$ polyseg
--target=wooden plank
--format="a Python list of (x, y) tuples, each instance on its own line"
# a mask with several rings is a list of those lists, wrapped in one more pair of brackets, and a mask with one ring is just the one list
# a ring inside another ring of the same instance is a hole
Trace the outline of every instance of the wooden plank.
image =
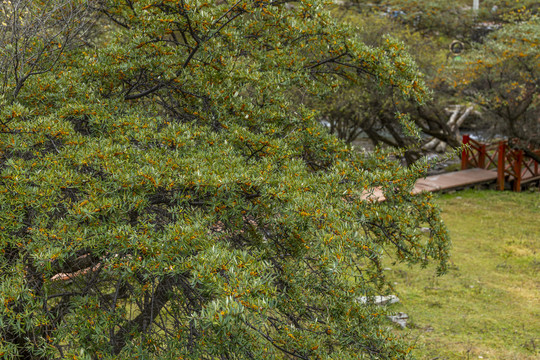
[(524, 184), (525, 184), (539, 180), (540, 180), (540, 176), (533, 176), (525, 178), (521, 181), (522, 186)]
[(420, 179), (416, 182), (414, 187), (412, 191), (413, 194), (417, 194), (421, 192), (433, 192), (441, 190), (441, 187), (434, 182), (429, 180), (430, 179), (426, 178), (424, 179)]
[(492, 170), (487, 170), (476, 168), (431, 176), (429, 176), (423, 179), (419, 179), (416, 183), (413, 192), (416, 193), (423, 191), (435, 191), (446, 190), (471, 185), (495, 181), (497, 180), (497, 172)]

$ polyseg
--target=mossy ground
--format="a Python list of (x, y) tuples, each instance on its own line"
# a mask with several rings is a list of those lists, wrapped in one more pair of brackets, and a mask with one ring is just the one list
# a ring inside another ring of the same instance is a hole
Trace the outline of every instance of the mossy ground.
[(416, 357), (422, 359), (538, 359), (540, 353), (540, 192), (525, 192), (521, 193), (470, 190), (438, 196), (438, 202), (443, 211), (443, 217), (452, 237), (452, 255), (448, 274), (437, 278), (434, 268), (420, 269), (400, 265), (390, 266), (389, 275), (394, 283), (402, 302), (392, 310), (406, 312), (410, 318), (408, 329), (398, 331), (416, 342)]

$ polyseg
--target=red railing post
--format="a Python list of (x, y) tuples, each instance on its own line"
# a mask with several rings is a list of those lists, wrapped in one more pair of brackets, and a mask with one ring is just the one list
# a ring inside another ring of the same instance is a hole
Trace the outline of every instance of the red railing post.
[[(464, 170), (468, 168), (468, 151), (467, 147), (464, 147), (462, 151), (462, 156), (461, 169)], [(470, 138), (469, 135), (463, 135), (462, 142), (464, 146), (468, 145), (469, 143)]]
[(478, 162), (478, 167), (484, 170), (485, 166), (486, 149), (486, 145), (485, 144), (481, 144), (480, 146), (480, 150)]
[(515, 177), (513, 189), (516, 193), (521, 191), (521, 182), (522, 178), (521, 167), (523, 159), (523, 150), (517, 150), (515, 156), (514, 171), (516, 178)]
[(497, 179), (498, 187), (500, 191), (504, 191), (505, 181), (505, 165), (506, 149), (506, 145), (505, 141), (500, 141), (499, 144), (498, 154), (497, 169)]

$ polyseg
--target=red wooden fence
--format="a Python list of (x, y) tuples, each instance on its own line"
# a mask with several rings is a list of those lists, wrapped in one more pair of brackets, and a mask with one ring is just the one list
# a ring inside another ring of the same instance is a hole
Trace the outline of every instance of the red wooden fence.
[[(513, 149), (509, 147), (507, 141), (500, 141), (496, 144), (485, 144), (471, 139), (469, 135), (463, 135), (463, 143), (465, 146), (462, 152), (462, 162), (461, 166), (462, 170), (470, 168), (497, 169), (497, 182), (499, 190), (504, 190), (506, 181), (512, 182), (514, 191), (521, 192), (521, 186), (523, 182), (531, 179), (540, 178), (539, 163), (533, 159), (526, 156), (522, 150)], [(536, 150), (530, 150), (540, 155), (540, 149)]]

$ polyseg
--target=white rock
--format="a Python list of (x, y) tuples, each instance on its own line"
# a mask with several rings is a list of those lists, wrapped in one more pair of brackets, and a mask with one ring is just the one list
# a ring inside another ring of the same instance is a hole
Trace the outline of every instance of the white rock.
[(385, 305), (397, 303), (400, 301), (398, 297), (394, 295), (390, 295), (386, 296), (382, 296), (366, 297), (364, 296), (359, 298), (360, 303), (368, 303), (368, 299), (376, 305)]
[(420, 230), (422, 233), (429, 234), (431, 233), (431, 229), (427, 227), (421, 227)]
[(404, 328), (408, 325), (407, 324), (409, 318), (407, 314), (405, 313), (400, 312), (395, 315), (392, 316), (388, 316), (388, 317), (392, 322), (396, 323), (402, 327), (403, 328)]

